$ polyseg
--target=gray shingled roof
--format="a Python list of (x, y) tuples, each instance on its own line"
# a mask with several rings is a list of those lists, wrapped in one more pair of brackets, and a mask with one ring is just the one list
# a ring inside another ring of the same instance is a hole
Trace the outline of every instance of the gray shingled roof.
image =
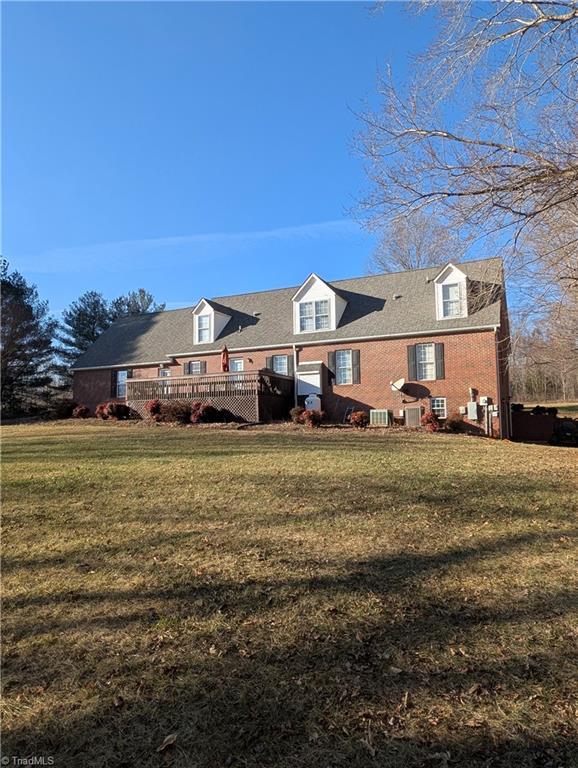
[[(279, 346), (317, 341), (418, 334), (433, 331), (441, 332), (463, 328), (497, 326), (500, 322), (500, 300), (498, 292), (487, 305), (463, 318), (436, 321), (434, 279), (444, 266), (335, 281), (330, 284), (349, 302), (336, 330), (294, 335), (291, 299), (300, 286), (282, 289), (215, 298), (211, 300), (230, 315), (231, 319), (215, 343), (195, 345), (193, 341), (193, 306), (182, 309), (141, 315), (116, 321), (78, 360), (73, 368), (121, 366), (131, 367), (164, 361), (170, 356), (198, 354), (220, 350), (225, 343), (230, 350)], [(471, 280), (488, 285), (502, 286), (502, 262), (499, 258), (462, 262), (459, 266)]]

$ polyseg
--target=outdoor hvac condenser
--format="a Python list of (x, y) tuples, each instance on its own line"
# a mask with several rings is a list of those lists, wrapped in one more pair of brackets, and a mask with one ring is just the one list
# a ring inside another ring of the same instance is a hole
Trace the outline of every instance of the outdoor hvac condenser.
[(371, 409), (369, 413), (370, 413), (370, 425), (375, 426), (392, 426), (393, 422), (393, 411), (385, 409)]

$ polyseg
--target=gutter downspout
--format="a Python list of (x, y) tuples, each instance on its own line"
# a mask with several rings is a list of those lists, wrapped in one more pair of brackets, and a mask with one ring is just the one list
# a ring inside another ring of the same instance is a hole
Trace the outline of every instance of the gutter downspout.
[(297, 407), (298, 403), (298, 395), (297, 391), (298, 387), (297, 384), (298, 380), (297, 375), (297, 354), (296, 345), (295, 343), (292, 345), (293, 353), (294, 381), (294, 407)]
[[(505, 403), (502, 395), (500, 357), (498, 333), (498, 327), (494, 327), (495, 352), (496, 370), (497, 398), (499, 410), (500, 439), (510, 439), (511, 431), (509, 427), (509, 403)], [(504, 434), (506, 431), (508, 434)]]

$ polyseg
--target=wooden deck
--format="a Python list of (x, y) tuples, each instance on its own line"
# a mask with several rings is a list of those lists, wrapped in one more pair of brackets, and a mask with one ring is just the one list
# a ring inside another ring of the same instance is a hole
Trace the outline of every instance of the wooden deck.
[(226, 413), (229, 418), (247, 421), (267, 421), (286, 417), (293, 404), (294, 381), (292, 377), (279, 374), (265, 369), (255, 371), (183, 376), (162, 377), (146, 379), (126, 379), (126, 403), (143, 416), (145, 403), (151, 400), (192, 402), (196, 401), (209, 402)]

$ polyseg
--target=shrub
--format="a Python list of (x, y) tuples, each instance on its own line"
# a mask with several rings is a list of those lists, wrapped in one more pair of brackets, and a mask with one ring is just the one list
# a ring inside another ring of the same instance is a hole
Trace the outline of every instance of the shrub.
[(305, 424), (311, 428), (315, 428), (319, 427), (324, 417), (324, 413), (316, 410), (308, 409), (304, 409), (302, 416), (303, 421), (301, 423)]
[(369, 423), (369, 416), (367, 412), (362, 410), (352, 412), (349, 416), (348, 419), (351, 425), (357, 428), (362, 429), (366, 428)]
[(112, 401), (99, 404), (95, 410), (95, 417), (104, 420), (110, 419), (121, 420), (129, 419), (131, 415), (131, 409), (125, 404)]
[(468, 427), (460, 414), (456, 412), (452, 414), (446, 419), (445, 426), (446, 430), (455, 433), (459, 433), (467, 431)]
[(170, 401), (161, 404), (160, 414), (162, 421), (171, 422), (175, 422), (183, 424), (189, 423), (191, 416), (191, 405), (185, 402), (179, 401)]
[(522, 412), (524, 409), (524, 404), (520, 403), (512, 403), (511, 406), (511, 411), (514, 412)]
[(421, 418), (421, 424), (427, 431), (431, 432), (438, 431), (440, 427), (439, 420), (437, 416), (434, 412), (431, 411), (424, 414)]
[(108, 408), (109, 404), (110, 403), (107, 402), (98, 404), (95, 410), (95, 417), (106, 421), (109, 417), (109, 413)]
[(192, 405), (190, 415), (190, 420), (192, 424), (203, 423), (215, 423), (222, 420), (222, 415), (219, 410), (209, 403), (204, 403), (200, 401), (195, 401)]
[(124, 403), (114, 402), (109, 402), (109, 411), (111, 418), (118, 420), (127, 420), (132, 416), (132, 412), (129, 406)]
[(290, 410), (290, 416), (293, 423), (298, 424), (304, 424), (304, 419), (303, 415), (306, 409), (300, 406), (296, 406)]
[(162, 404), (159, 399), (153, 399), (144, 404), (144, 408), (145, 412), (149, 418), (155, 421), (161, 421), (161, 416)]
[(72, 418), (83, 419), (89, 418), (91, 413), (89, 408), (84, 405), (79, 405), (74, 408), (72, 414)]
[(556, 417), (558, 413), (558, 408), (554, 407), (549, 407), (545, 410), (548, 415)]
[(74, 411), (78, 404), (70, 398), (64, 398), (59, 400), (54, 403), (53, 410), (54, 416), (58, 419), (67, 419), (72, 417)]

